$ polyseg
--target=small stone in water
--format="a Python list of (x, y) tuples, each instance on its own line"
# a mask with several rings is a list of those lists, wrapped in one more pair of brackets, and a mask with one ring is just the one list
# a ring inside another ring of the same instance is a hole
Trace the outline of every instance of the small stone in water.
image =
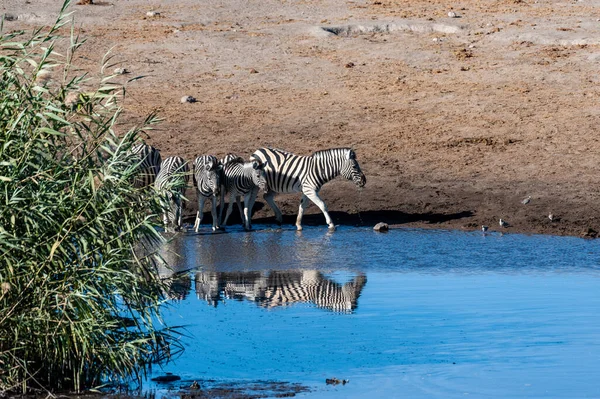
[(190, 96), (183, 96), (180, 101), (182, 103), (195, 103), (197, 101), (194, 97)]
[(375, 225), (373, 229), (376, 231), (381, 232), (385, 232), (389, 230), (389, 228), (388, 224), (381, 222)]
[(335, 378), (327, 378), (326, 380), (326, 384), (331, 385), (336, 385), (340, 384), (344, 385), (350, 382), (349, 381), (349, 380), (344, 379), (342, 380)]

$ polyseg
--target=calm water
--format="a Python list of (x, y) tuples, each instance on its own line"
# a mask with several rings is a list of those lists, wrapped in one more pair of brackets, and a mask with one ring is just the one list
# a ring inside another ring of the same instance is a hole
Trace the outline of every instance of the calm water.
[[(334, 234), (324, 228), (308, 227), (300, 234), (290, 228), (281, 230), (261, 227), (250, 234), (230, 227), (226, 234), (190, 234), (181, 236), (163, 251), (178, 271), (186, 271), (171, 287), (172, 304), (165, 317), (169, 325), (186, 325), (185, 353), (173, 363), (152, 372), (154, 377), (170, 371), (182, 377), (181, 386), (197, 379), (236, 382), (274, 380), (308, 385), (312, 391), (296, 395), (308, 398), (554, 398), (600, 398), (600, 242), (565, 237), (508, 235), (421, 230), (394, 230), (382, 235), (367, 228), (340, 227)], [(346, 385), (326, 385), (326, 378), (349, 379)], [(162, 389), (166, 386), (148, 383), (150, 389)]]

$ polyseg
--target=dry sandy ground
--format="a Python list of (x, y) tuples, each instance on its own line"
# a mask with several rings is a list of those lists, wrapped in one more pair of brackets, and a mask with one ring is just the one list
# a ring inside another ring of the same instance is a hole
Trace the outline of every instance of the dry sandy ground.
[[(600, 37), (600, 0), (565, 1), (545, 0), (458, 0), (454, 2), (435, 0), (131, 0), (93, 1), (97, 4), (71, 6), (87, 40), (77, 61), (82, 68), (97, 74), (103, 54), (110, 50), (131, 74), (115, 78), (123, 82), (140, 74), (148, 77), (129, 84), (125, 106), (127, 123), (138, 120), (157, 108), (166, 121), (147, 138), (166, 156), (177, 154), (191, 161), (196, 154), (223, 155), (231, 151), (247, 158), (258, 147), (272, 146), (307, 155), (322, 148), (353, 146), (369, 182), (360, 193), (349, 181), (335, 180), (321, 191), (336, 223), (371, 224), (381, 221), (396, 225), (475, 229), (485, 223), (492, 230), (577, 235), (600, 228), (598, 142)], [(59, 0), (2, 0), (0, 11), (9, 15), (5, 31), (51, 23), (59, 8)], [(290, 224), (297, 210), (299, 195), (277, 197)], [(325, 225), (313, 204), (306, 222)], [(255, 217), (271, 222), (272, 212), (262, 207)], [(179, 103), (185, 94), (199, 99), (197, 103)], [(498, 219), (506, 219), (511, 226), (501, 230)], [(551, 222), (547, 214), (552, 213), (560, 220)], [(193, 202), (187, 213), (196, 213)], [(531, 195), (529, 205), (520, 201)], [(160, 14), (147, 17), (149, 10)]]

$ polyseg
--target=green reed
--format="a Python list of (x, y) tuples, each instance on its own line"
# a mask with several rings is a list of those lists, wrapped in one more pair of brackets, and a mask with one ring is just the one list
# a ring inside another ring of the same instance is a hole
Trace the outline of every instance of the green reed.
[[(137, 167), (127, 154), (142, 132), (157, 122), (156, 115), (149, 115), (140, 125), (120, 134), (116, 132), (126, 85), (114, 83), (115, 77), (103, 73), (96, 83), (73, 67), (74, 54), (83, 43), (71, 28), (70, 35), (62, 36), (69, 26), (66, 0), (55, 25), (29, 32), (0, 33), (0, 392), (61, 391), (79, 391), (143, 376), (153, 362), (167, 361), (179, 350), (177, 330), (162, 325), (160, 311), (166, 287), (156, 272), (152, 249), (162, 239), (152, 226), (161, 210), (158, 195), (151, 189), (135, 189), (131, 183)], [(110, 68), (110, 58), (104, 57), (102, 72)]]

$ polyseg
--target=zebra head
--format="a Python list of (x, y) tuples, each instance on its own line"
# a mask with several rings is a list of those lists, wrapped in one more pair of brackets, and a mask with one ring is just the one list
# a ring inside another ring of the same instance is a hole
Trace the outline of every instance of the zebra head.
[(208, 189), (212, 192), (214, 196), (219, 196), (220, 194), (221, 185), (222, 165), (215, 156), (208, 155), (197, 157), (194, 165), (195, 169), (194, 175), (195, 179), (194, 183), (198, 186), (199, 190), (204, 192)]
[(342, 166), (341, 175), (347, 179), (353, 181), (357, 186), (361, 188), (365, 186), (366, 182), (366, 178), (359, 165), (356, 159), (355, 151), (349, 150), (347, 154), (347, 157)]
[(209, 186), (212, 190), (215, 196), (219, 196), (220, 194), (221, 184), (220, 184), (222, 172), (222, 164), (215, 159), (213, 160), (215, 161), (205, 165), (205, 171), (207, 178), (207, 182)]
[(254, 160), (250, 162), (253, 170), (252, 175), (252, 180), (255, 185), (261, 190), (265, 193), (267, 193), (268, 189), (266, 178), (266, 174), (264, 170), (266, 164), (261, 162)]

